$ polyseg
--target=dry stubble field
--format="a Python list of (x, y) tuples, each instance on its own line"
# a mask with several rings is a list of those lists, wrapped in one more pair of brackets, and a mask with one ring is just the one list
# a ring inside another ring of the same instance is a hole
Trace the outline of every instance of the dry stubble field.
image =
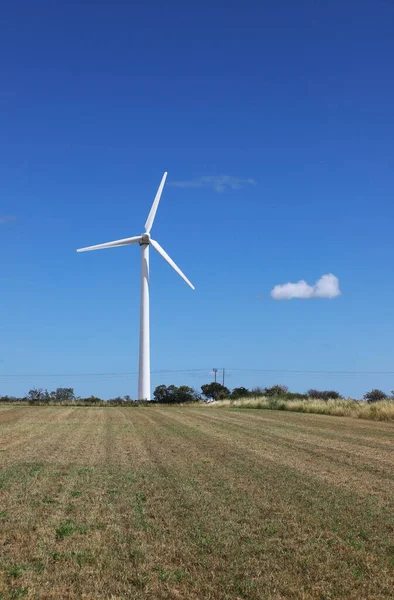
[(0, 408), (0, 598), (79, 599), (269, 599), (394, 598), (394, 480), (393, 424), (317, 415), (256, 410), (200, 408), (164, 408), (4, 407)]

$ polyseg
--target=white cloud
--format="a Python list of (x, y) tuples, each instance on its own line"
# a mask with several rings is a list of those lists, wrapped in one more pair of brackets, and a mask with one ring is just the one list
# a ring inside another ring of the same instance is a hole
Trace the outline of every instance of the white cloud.
[(339, 287), (339, 280), (335, 275), (331, 274), (326, 274), (321, 277), (317, 282), (315, 286), (315, 297), (324, 298), (333, 298), (341, 294)]
[(295, 298), (307, 299), (312, 298), (328, 298), (330, 299), (340, 295), (339, 282), (338, 278), (332, 274), (325, 274), (318, 280), (314, 286), (309, 285), (303, 279), (296, 283), (288, 283), (280, 285), (276, 285), (271, 292), (271, 297), (275, 300), (289, 300)]
[(297, 283), (288, 283), (280, 285), (276, 285), (271, 292), (271, 297), (276, 300), (280, 300), (296, 298), (309, 298), (313, 297), (314, 293), (314, 288), (306, 283), (304, 280), (301, 280)]
[(184, 188), (199, 188), (206, 187), (211, 188), (218, 192), (222, 192), (228, 189), (236, 190), (249, 185), (256, 185), (256, 181), (250, 178), (246, 179), (225, 175), (221, 175), (219, 176), (203, 176), (197, 179), (186, 181), (170, 181), (169, 185), (173, 187)]

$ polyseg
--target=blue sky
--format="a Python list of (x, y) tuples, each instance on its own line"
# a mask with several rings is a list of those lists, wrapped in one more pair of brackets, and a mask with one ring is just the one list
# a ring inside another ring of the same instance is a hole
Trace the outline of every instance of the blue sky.
[[(77, 394), (136, 395), (137, 376), (109, 376), (105, 373), (137, 373), (138, 359), (140, 253), (135, 246), (79, 255), (75, 248), (140, 234), (163, 171), (170, 173), (152, 232), (197, 287), (193, 293), (157, 254), (151, 260), (152, 371), (181, 371), (176, 373), (153, 373), (153, 384), (185, 383), (197, 387), (209, 380), (211, 367), (228, 368), (228, 386), (286, 384), (299, 392), (311, 387), (338, 389), (341, 393), (359, 396), (372, 387), (394, 389), (394, 375), (363, 372), (393, 371), (393, 244), (394, 86), (392, 75), (394, 0), (330, 1), (180, 2), (51, 2), (19, 0), (2, 5), (0, 24), (1, 85), (0, 90), (0, 308), (0, 393), (23, 394), (31, 387), (75, 386)], [(333, 299), (316, 298), (275, 301), (269, 295), (275, 285), (304, 280), (311, 285), (328, 272), (338, 277), (342, 295)], [(294, 373), (290, 371), (351, 371), (363, 374)]]

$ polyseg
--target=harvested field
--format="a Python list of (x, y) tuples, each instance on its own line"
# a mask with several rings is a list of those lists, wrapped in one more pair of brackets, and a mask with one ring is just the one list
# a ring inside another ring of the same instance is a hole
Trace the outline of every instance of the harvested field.
[(0, 599), (22, 598), (53, 599), (186, 599), (211, 600), (224, 599), (394, 599), (394, 423), (286, 412), (205, 407), (181, 408), (164, 407), (132, 408), (33, 407), (0, 407)]

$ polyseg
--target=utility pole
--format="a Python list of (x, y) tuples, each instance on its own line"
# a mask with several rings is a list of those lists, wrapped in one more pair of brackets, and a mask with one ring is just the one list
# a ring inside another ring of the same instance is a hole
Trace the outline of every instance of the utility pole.
[(224, 388), (225, 382), (225, 368), (223, 368), (222, 379), (222, 384)]
[(217, 373), (218, 369), (217, 368), (213, 368), (214, 378), (216, 384), (217, 378)]

